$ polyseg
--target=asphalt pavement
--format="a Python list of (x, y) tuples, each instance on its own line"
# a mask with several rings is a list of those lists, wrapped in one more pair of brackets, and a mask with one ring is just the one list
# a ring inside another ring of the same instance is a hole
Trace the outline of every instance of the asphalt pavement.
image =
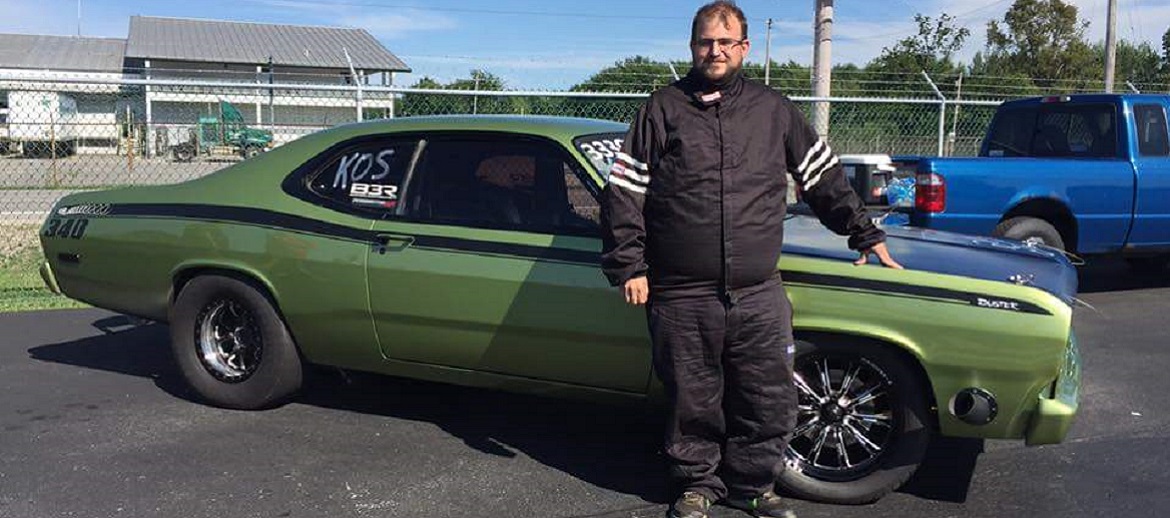
[[(260, 412), (227, 411), (200, 405), (184, 388), (168, 355), (165, 325), (134, 326), (123, 317), (100, 309), (0, 314), (0, 517), (392, 517), (659, 517), (672, 497), (664, 482), (657, 421), (640, 408), (593, 405), (358, 374), (316, 373), (304, 397), (282, 408)], [(1082, 307), (1076, 311), (1076, 325), (1085, 358), (1082, 412), (1065, 444), (1026, 448), (1021, 441), (935, 440), (925, 464), (906, 487), (871, 506), (836, 506), (794, 501), (800, 517), (1170, 517), (1170, 375), (1170, 353), (1164, 331), (1170, 312), (1170, 270), (1154, 277), (1132, 275), (1120, 263), (1107, 261), (1082, 271)], [(713, 517), (743, 517), (743, 513), (716, 507)]]

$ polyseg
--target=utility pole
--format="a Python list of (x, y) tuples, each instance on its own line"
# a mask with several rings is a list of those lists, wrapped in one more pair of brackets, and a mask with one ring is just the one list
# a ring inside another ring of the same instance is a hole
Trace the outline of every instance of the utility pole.
[(1107, 31), (1106, 40), (1105, 77), (1105, 93), (1112, 93), (1113, 87), (1115, 75), (1116, 55), (1116, 29), (1117, 7), (1117, 0), (1109, 0), (1108, 5)]
[(768, 18), (766, 23), (767, 27), (766, 39), (764, 81), (766, 86), (770, 86), (770, 67), (771, 61), (770, 57), (771, 43), (771, 34), (773, 22), (773, 18)]
[[(831, 96), (831, 77), (832, 63), (831, 59), (832, 37), (833, 9), (834, 0), (815, 0), (814, 60), (813, 95), (822, 98)], [(830, 106), (828, 102), (818, 100), (814, 103), (813, 118), (813, 125), (818, 135), (822, 138), (826, 138), (829, 130), (829, 118)]]
[(80, 37), (81, 35), (82, 5), (81, 0), (77, 0), (77, 36)]

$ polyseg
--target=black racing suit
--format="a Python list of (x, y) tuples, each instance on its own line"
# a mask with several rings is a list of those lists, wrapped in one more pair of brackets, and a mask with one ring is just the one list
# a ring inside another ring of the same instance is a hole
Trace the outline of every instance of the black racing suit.
[(603, 269), (611, 284), (620, 286), (633, 277), (649, 276), (648, 321), (654, 349), (654, 366), (672, 404), (665, 442), (675, 481), (716, 501), (726, 496), (756, 496), (771, 488), (782, 468), (784, 450), (795, 420), (797, 399), (792, 377), (791, 310), (777, 270), (785, 220), (788, 171), (819, 220), (836, 233), (850, 236), (849, 247), (861, 251), (883, 241), (886, 235), (870, 221), (829, 146), (817, 136), (797, 107), (784, 95), (739, 75), (716, 90), (695, 71), (686, 77), (654, 93), (638, 113), (611, 168), (602, 199)]

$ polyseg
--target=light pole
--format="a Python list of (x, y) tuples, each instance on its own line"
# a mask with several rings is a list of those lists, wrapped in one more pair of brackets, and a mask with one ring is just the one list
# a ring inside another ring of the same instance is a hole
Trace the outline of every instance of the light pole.
[(766, 37), (764, 81), (766, 86), (770, 86), (770, 67), (771, 61), (770, 57), (771, 43), (771, 34), (773, 22), (773, 18), (768, 18), (766, 23), (767, 29)]
[[(831, 96), (831, 75), (832, 67), (831, 58), (832, 38), (833, 6), (834, 0), (815, 0), (814, 63), (814, 97), (823, 98)], [(829, 120), (830, 104), (825, 101), (815, 101), (813, 115), (813, 124), (816, 132), (822, 138), (827, 138), (829, 129)]]

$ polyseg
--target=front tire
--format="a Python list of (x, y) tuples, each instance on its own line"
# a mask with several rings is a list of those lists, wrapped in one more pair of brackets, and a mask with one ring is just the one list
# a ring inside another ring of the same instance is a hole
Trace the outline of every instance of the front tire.
[(251, 410), (269, 408), (286, 402), (300, 389), (303, 377), (301, 362), (294, 342), (282, 319), (267, 297), (255, 287), (235, 278), (218, 275), (207, 275), (194, 278), (184, 286), (173, 306), (170, 322), (172, 352), (185, 381), (206, 403), (225, 408)]
[(1040, 244), (1059, 249), (1065, 251), (1065, 244), (1063, 238), (1057, 229), (1050, 223), (1043, 219), (1027, 216), (1020, 216), (1005, 220), (998, 224), (993, 232), (993, 236), (1012, 239), (1032, 244)]
[(777, 482), (781, 491), (800, 498), (834, 504), (863, 504), (876, 501), (904, 484), (916, 471), (924, 456), (930, 440), (927, 388), (903, 358), (894, 351), (872, 342), (824, 338), (812, 343), (798, 340), (794, 365), (799, 401), (796, 425), (786, 453), (786, 468)]

